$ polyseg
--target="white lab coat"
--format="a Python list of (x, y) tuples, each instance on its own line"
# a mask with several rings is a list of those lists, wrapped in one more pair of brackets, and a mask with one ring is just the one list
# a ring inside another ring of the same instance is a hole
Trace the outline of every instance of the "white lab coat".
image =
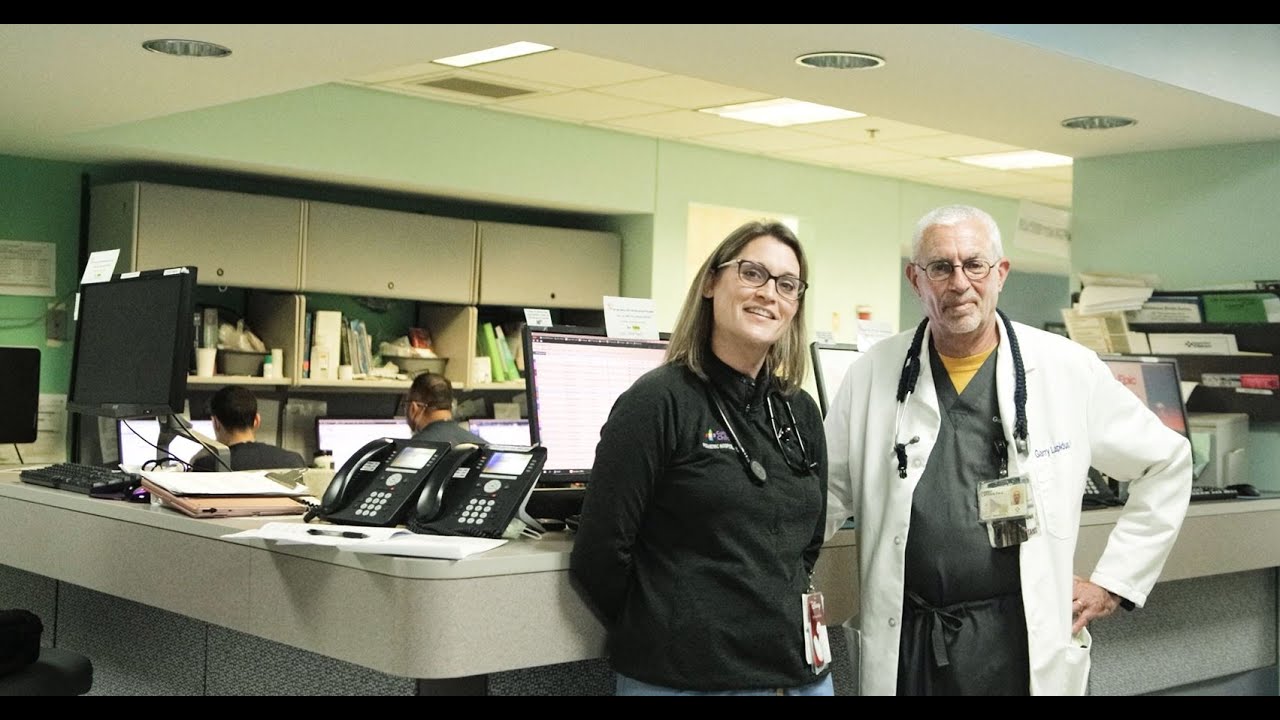
[[(1038, 695), (1083, 695), (1090, 665), (1088, 632), (1071, 637), (1073, 565), (1085, 482), (1089, 466), (1120, 480), (1129, 480), (1129, 497), (1090, 580), (1141, 606), (1157, 580), (1186, 514), (1192, 477), (1190, 445), (1186, 438), (1163, 425), (1130, 390), (1121, 385), (1094, 352), (1066, 338), (1014, 323), (1026, 373), (1028, 454), (1018, 455), (1014, 441), (1014, 362), (1003, 324), (997, 323), (1002, 336), (997, 353), (997, 397), (1010, 455), (1009, 475), (1030, 473), (1040, 532), (1021, 546), (1020, 565), (1029, 647), (1031, 693)], [(940, 414), (928, 353), (928, 332), (922, 347), (921, 369), (914, 393), (907, 398), (897, 438), (909, 442), (907, 478), (899, 478), (897, 459), (893, 452), (897, 386), (914, 329), (879, 342), (850, 366), (825, 420), (829, 459), (828, 539), (849, 516), (857, 526), (860, 567), (860, 613), (849, 622), (851, 642), (858, 642), (860, 692), (869, 695), (895, 694), (904, 580), (904, 562), (913, 494), (940, 428)]]

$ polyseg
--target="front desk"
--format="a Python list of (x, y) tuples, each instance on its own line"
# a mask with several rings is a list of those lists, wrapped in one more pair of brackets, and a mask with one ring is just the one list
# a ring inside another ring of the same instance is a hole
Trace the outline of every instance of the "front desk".
[[(0, 472), (0, 567), (9, 590), (0, 589), (0, 606), (40, 609), (57, 634), (44, 639), (93, 656), (99, 669), (94, 693), (207, 694), (415, 694), (492, 692), (494, 678), (513, 683), (517, 694), (567, 694), (609, 691), (603, 628), (569, 582), (568, 563), (572, 537), (554, 532), (539, 540), (522, 539), (459, 561), (353, 554), (331, 548), (223, 540), (223, 535), (260, 525), (259, 519), (192, 519), (160, 507), (100, 500), (20, 482), (15, 471)], [(1170, 608), (1166, 587), (1195, 591), (1195, 583), (1243, 580), (1254, 596), (1266, 585), (1266, 597), (1255, 597), (1248, 625), (1224, 619), (1257, 645), (1231, 667), (1242, 669), (1276, 665), (1275, 567), (1280, 565), (1280, 499), (1193, 504), (1163, 577), (1146, 608), (1095, 624), (1093, 693), (1108, 694), (1155, 691), (1214, 675), (1195, 655), (1204, 646), (1197, 633), (1211, 633), (1232, 642), (1221, 626), (1186, 627), (1185, 608)], [(856, 532), (842, 529), (824, 548), (814, 582), (825, 592), (832, 625), (856, 613)], [(1132, 667), (1130, 652), (1151, 652), (1151, 629), (1110, 642), (1108, 634), (1143, 618), (1165, 621), (1171, 652), (1189, 653), (1183, 660), (1158, 658), (1169, 677), (1151, 677), (1151, 667)], [(1102, 550), (1117, 512), (1102, 510), (1085, 513), (1077, 559), (1079, 573), (1086, 574)], [(837, 693), (848, 681), (842, 642), (836, 652)], [(176, 672), (186, 668), (171, 684), (155, 685), (140, 677)], [(342, 677), (329, 685), (315, 678)]]
[[(601, 658), (604, 654), (604, 628), (568, 581), (570, 536), (553, 532), (539, 540), (517, 539), (491, 551), (456, 561), (355, 554), (324, 547), (224, 540), (220, 536), (261, 525), (260, 519), (193, 519), (161, 507), (102, 500), (20, 482), (15, 472), (0, 472), (0, 564), (47, 578), (401, 678), (416, 679), (416, 693), (484, 692), (493, 673)], [(852, 615), (852, 592), (837, 592), (850, 584), (856, 561), (851, 530), (834, 537), (823, 555), (818, 581), (828, 588), (832, 613)], [(21, 605), (20, 598), (0, 595), (11, 606)], [(57, 607), (58, 616), (78, 609)]]

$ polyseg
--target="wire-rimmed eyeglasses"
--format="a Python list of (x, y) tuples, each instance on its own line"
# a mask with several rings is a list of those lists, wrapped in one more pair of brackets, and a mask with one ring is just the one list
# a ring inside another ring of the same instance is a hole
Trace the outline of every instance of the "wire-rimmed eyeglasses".
[(752, 287), (762, 287), (771, 279), (775, 281), (775, 286), (779, 295), (789, 300), (799, 300), (805, 293), (809, 285), (804, 281), (792, 275), (776, 275), (770, 274), (767, 268), (760, 264), (749, 260), (738, 259), (722, 263), (715, 268), (718, 270), (736, 264), (738, 277), (743, 284)]
[(933, 261), (924, 266), (917, 263), (911, 263), (924, 271), (929, 280), (938, 282), (950, 279), (955, 269), (960, 268), (968, 279), (976, 281), (986, 278), (996, 263), (991, 263), (980, 259), (972, 258), (958, 264), (943, 260)]

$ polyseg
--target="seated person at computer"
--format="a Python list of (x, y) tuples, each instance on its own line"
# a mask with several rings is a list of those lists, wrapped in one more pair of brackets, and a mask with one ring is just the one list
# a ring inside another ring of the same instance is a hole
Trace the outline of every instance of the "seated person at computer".
[[(216, 440), (227, 446), (230, 452), (231, 464), (230, 470), (237, 471), (282, 468), (304, 468), (308, 465), (298, 453), (257, 441), (256, 434), (261, 422), (255, 397), (252, 392), (242, 386), (226, 386), (214, 393), (209, 405)], [(192, 469), (198, 471), (227, 471), (209, 451), (202, 450), (192, 460)]]
[(414, 377), (406, 399), (406, 420), (416, 439), (448, 442), (454, 444), (464, 443), (487, 444), (484, 439), (462, 428), (453, 418), (453, 395), (451, 382), (439, 374), (425, 372)]

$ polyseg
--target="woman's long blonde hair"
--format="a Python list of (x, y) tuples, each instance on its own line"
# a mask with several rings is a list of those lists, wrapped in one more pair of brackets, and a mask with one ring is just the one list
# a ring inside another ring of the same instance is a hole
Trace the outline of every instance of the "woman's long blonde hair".
[[(792, 249), (800, 265), (800, 279), (807, 282), (808, 274), (807, 260), (798, 239), (788, 227), (776, 221), (750, 221), (732, 231), (716, 248), (702, 265), (692, 280), (669, 344), (666, 356), (666, 362), (683, 364), (703, 380), (707, 379), (705, 366), (710, 349), (710, 339), (714, 322), (712, 299), (703, 297), (703, 291), (719, 270), (720, 265), (736, 258), (745, 246), (761, 236), (772, 236)], [(767, 371), (777, 378), (783, 391), (788, 394), (803, 385), (809, 367), (805, 341), (804, 299), (802, 294), (788, 329), (778, 341), (771, 346), (765, 360)]]

